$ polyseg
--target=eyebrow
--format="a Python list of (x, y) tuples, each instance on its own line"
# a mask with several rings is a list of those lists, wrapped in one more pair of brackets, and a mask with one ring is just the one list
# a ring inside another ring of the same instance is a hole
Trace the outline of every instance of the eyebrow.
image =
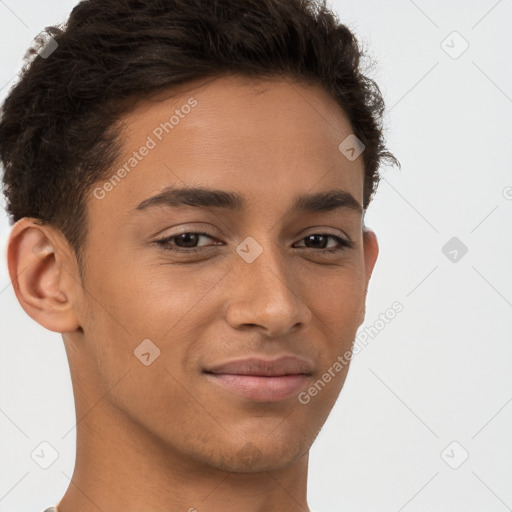
[[(245, 208), (246, 203), (243, 197), (238, 193), (199, 187), (190, 187), (176, 188), (171, 186), (156, 195), (144, 200), (136, 207), (133, 211), (143, 211), (156, 206), (181, 207), (188, 206), (206, 208), (219, 208), (238, 212)], [(360, 203), (356, 200), (352, 194), (342, 189), (329, 189), (331, 190), (309, 194), (302, 194), (295, 198), (290, 211), (296, 213), (308, 212), (310, 213), (327, 212), (339, 209), (350, 210), (362, 214), (364, 210)]]

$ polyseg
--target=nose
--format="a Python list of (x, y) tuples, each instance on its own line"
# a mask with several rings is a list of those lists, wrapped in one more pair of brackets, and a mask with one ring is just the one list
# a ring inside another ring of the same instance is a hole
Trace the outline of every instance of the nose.
[(236, 267), (231, 277), (232, 292), (226, 306), (226, 320), (230, 326), (236, 329), (257, 328), (263, 331), (268, 336), (274, 337), (281, 336), (294, 329), (307, 325), (311, 321), (312, 313), (307, 305), (306, 298), (300, 295), (304, 289), (299, 278), (294, 272), (291, 266), (287, 265), (278, 247), (270, 248), (271, 244), (267, 244), (258, 258), (249, 264), (241, 258), (236, 260)]

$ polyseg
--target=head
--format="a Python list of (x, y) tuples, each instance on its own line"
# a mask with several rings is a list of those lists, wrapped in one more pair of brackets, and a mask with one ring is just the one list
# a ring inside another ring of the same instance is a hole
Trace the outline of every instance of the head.
[[(398, 163), (385, 147), (381, 125), (384, 103), (377, 85), (360, 71), (362, 51), (355, 37), (323, 3), (301, 0), (177, 0), (171, 1), (91, 0), (78, 3), (64, 27), (47, 27), (51, 45), (43, 37), (29, 53), (22, 74), (3, 104), (0, 122), (0, 154), (8, 213), (14, 223), (8, 247), (9, 269), (18, 300), (28, 314), (46, 328), (63, 334), (71, 369), (77, 407), (83, 413), (100, 397), (113, 429), (134, 425), (175, 456), (231, 471), (257, 471), (288, 466), (305, 455), (339, 395), (349, 366), (332, 370), (338, 358), (351, 349), (358, 327), (364, 319), (366, 294), (379, 249), (375, 234), (364, 226), (364, 214), (376, 192), (382, 160)], [(210, 373), (218, 366), (240, 358), (258, 357), (270, 360), (284, 355), (294, 355), (306, 365), (295, 393), (285, 397), (249, 397), (219, 383)], [(316, 383), (330, 368), (331, 380), (308, 401), (297, 397)]]

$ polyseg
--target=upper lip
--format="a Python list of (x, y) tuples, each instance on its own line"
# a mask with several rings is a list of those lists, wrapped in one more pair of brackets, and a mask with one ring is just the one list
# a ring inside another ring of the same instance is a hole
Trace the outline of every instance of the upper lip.
[(258, 357), (254, 357), (232, 360), (205, 369), (206, 373), (223, 374), (249, 375), (258, 376), (275, 376), (294, 375), (301, 374), (310, 375), (313, 370), (312, 364), (307, 360), (291, 355), (284, 355), (277, 358), (271, 359), (265, 359)]

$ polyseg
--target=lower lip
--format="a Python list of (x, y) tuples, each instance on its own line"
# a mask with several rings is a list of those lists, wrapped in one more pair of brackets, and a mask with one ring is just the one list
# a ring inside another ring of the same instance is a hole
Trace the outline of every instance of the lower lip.
[(271, 402), (284, 400), (297, 394), (303, 387), (308, 377), (307, 375), (301, 374), (268, 377), (268, 376), (241, 375), (231, 374), (219, 374), (207, 373), (208, 377), (222, 386), (236, 393), (252, 400), (266, 402)]

